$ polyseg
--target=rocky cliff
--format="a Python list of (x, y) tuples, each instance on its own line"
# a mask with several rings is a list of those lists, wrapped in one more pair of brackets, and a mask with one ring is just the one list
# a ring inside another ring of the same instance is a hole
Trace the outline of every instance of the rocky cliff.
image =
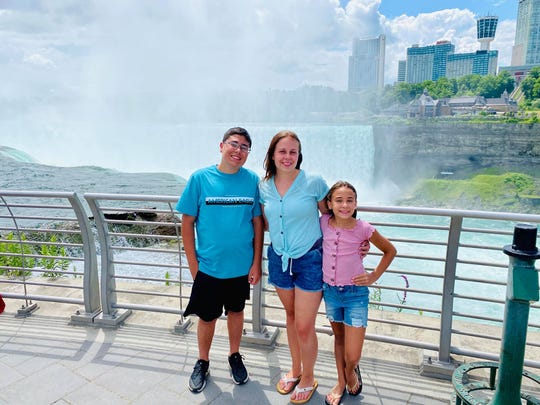
[(529, 174), (540, 178), (540, 124), (484, 124), (419, 121), (408, 125), (375, 125), (373, 129), (375, 146), (375, 180), (388, 179), (399, 185), (411, 184), (422, 178), (438, 177), (442, 175), (448, 175), (454, 178), (464, 178), (485, 168), (496, 168), (502, 171), (515, 171)]

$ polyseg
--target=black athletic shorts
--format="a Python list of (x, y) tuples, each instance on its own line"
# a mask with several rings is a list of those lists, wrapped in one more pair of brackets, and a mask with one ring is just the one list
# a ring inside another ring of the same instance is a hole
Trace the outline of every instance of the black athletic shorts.
[(213, 277), (198, 270), (193, 284), (189, 303), (184, 312), (184, 316), (195, 314), (204, 321), (209, 322), (220, 317), (225, 309), (225, 315), (229, 312), (242, 312), (245, 307), (245, 301), (250, 298), (250, 286), (247, 275), (235, 278), (221, 279)]

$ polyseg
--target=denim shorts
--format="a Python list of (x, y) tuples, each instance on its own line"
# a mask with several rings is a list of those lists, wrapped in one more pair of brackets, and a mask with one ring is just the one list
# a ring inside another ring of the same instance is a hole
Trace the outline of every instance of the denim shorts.
[(364, 286), (356, 286), (352, 285), (342, 286), (333, 286), (323, 283), (323, 295), (326, 308), (326, 315), (330, 322), (339, 322), (352, 327), (367, 327), (368, 317), (369, 291), (368, 287)]
[(322, 244), (320, 239), (314, 245), (306, 254), (296, 259), (290, 259), (287, 271), (283, 271), (282, 266), (282, 257), (276, 253), (271, 244), (268, 248), (267, 254), (268, 258), (269, 283), (278, 288), (288, 290), (296, 288), (310, 292), (317, 292), (322, 290)]

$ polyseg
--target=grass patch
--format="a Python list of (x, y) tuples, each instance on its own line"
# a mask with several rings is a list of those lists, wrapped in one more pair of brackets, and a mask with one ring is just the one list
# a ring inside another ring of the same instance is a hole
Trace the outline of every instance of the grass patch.
[(406, 205), (440, 207), (462, 209), (485, 210), (538, 213), (536, 202), (540, 202), (540, 182), (531, 176), (520, 173), (505, 173), (503, 174), (479, 174), (469, 179), (459, 180), (437, 179), (428, 179), (420, 181), (414, 189), (410, 197), (399, 201), (400, 205)]

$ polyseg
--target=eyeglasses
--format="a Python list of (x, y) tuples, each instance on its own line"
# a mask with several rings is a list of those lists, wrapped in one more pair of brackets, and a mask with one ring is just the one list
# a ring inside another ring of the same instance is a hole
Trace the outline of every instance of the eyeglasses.
[(240, 150), (245, 153), (249, 153), (251, 150), (251, 148), (244, 144), (240, 144), (239, 142), (233, 141), (225, 141), (224, 143), (228, 144), (229, 145), (235, 150), (241, 149)]

